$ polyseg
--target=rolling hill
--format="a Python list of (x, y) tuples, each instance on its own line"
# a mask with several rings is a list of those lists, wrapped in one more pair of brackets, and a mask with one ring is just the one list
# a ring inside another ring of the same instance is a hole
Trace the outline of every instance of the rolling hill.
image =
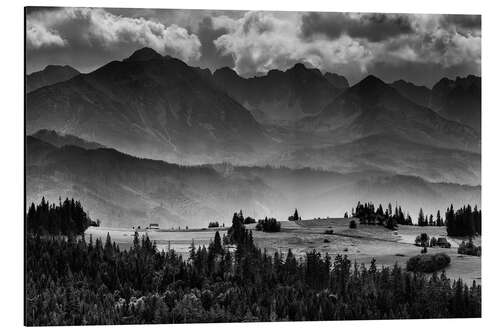
[(473, 185), (481, 184), (481, 154), (459, 150), (439, 148), (427, 145), (415, 143), (393, 135), (381, 134), (376, 134), (347, 143), (334, 146), (326, 146), (315, 148), (305, 148), (293, 150), (280, 154), (272, 164), (277, 165), (285, 165), (296, 168), (308, 167), (341, 172), (358, 172), (385, 171), (396, 174), (416, 176), (431, 182), (446, 182)]
[(320, 216), (340, 216), (358, 201), (396, 202), (414, 215), (421, 206), (427, 211), (442, 210), (451, 203), (458, 205), (466, 203), (480, 204), (480, 187), (441, 183), (432, 183), (417, 177), (397, 175), (386, 172), (343, 173), (315, 170), (307, 168), (299, 169), (239, 166), (227, 164), (192, 166), (182, 166), (167, 162), (134, 157), (109, 148), (87, 149), (69, 145), (55, 146), (28, 135), (27, 141), (26, 180), (27, 203), (37, 202), (44, 196), (52, 201), (57, 201), (59, 197), (76, 197), (92, 212), (92, 216), (101, 220), (103, 225), (129, 227), (135, 225), (145, 225), (156, 222), (163, 227), (182, 226), (199, 227), (207, 225), (208, 221), (219, 220), (227, 223), (234, 210), (242, 209), (248, 214), (258, 217), (271, 216), (284, 220), (294, 208), (298, 208), (304, 218)]

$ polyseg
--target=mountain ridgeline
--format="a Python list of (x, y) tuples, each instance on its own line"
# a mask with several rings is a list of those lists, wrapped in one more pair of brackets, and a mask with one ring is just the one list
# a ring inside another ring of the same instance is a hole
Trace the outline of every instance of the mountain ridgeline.
[(107, 225), (132, 225), (138, 221), (157, 221), (164, 226), (181, 225), (203, 226), (209, 220), (222, 220), (239, 207), (258, 216), (286, 217), (290, 210), (299, 206), (306, 217), (339, 215), (358, 201), (389, 202), (396, 200), (415, 214), (420, 207), (430, 210), (442, 209), (450, 204), (480, 204), (481, 155), (480, 112), (481, 81), (475, 76), (441, 80), (431, 89), (400, 80), (389, 84), (372, 75), (351, 86), (342, 75), (326, 73), (299, 63), (286, 70), (272, 70), (261, 77), (243, 78), (230, 68), (222, 68), (212, 73), (208, 70), (190, 66), (176, 58), (161, 55), (150, 48), (142, 48), (121, 61), (112, 61), (90, 73), (50, 80), (28, 91), (26, 99), (26, 157), (28, 202), (39, 202), (43, 196), (54, 202), (60, 197), (77, 197)]
[(249, 109), (257, 120), (266, 124), (280, 124), (295, 121), (307, 115), (318, 113), (342, 91), (348, 88), (348, 82), (344, 77), (330, 73), (323, 74), (317, 69), (311, 69), (300, 63), (285, 71), (275, 70), (269, 71), (265, 76), (249, 78), (243, 78), (231, 69), (226, 67), (215, 71), (213, 76), (218, 85), (232, 97)]
[(269, 144), (270, 140), (248, 110), (231, 98), (211, 80), (205, 77), (202, 70), (193, 68), (174, 58), (164, 57), (149, 49), (141, 49), (123, 61), (113, 61), (88, 74), (83, 74), (63, 83), (41, 88), (27, 95), (27, 132), (31, 133), (43, 129), (62, 130), (67, 133), (139, 156), (144, 156), (162, 159), (202, 161), (212, 158), (221, 160), (244, 154), (254, 155), (260, 146)]
[(430, 89), (424, 86), (417, 86), (412, 83), (401, 80), (396, 81), (391, 84), (400, 94), (417, 104), (422, 106), (431, 108), (444, 117), (467, 125), (473, 128), (479, 133), (481, 133), (481, 78), (473, 75), (469, 75), (466, 77), (458, 77), (454, 80), (447, 78), (443, 78)]
[(28, 202), (36, 202), (43, 196), (51, 201), (57, 201), (59, 197), (77, 197), (104, 225), (127, 226), (156, 222), (165, 227), (190, 226), (201, 227), (211, 220), (224, 221), (236, 207), (252, 213), (255, 217), (274, 216), (284, 219), (294, 207), (301, 207), (302, 216), (340, 216), (359, 200), (369, 202), (397, 202), (407, 208), (414, 216), (420, 207), (436, 211), (452, 203), (457, 206), (480, 202), (480, 187), (441, 183), (432, 183), (413, 176), (396, 175), (381, 172), (341, 173), (303, 168), (298, 169), (249, 166), (234, 166), (229, 164), (188, 166), (134, 157), (109, 148), (87, 149), (69, 144), (58, 147), (29, 135), (27, 142), (27, 169), (26, 190)]
[(52, 85), (61, 82), (66, 81), (80, 74), (81, 73), (72, 67), (67, 65), (63, 66), (55, 65), (47, 65), (43, 70), (31, 73), (26, 78), (26, 90), (28, 93), (42, 87)]

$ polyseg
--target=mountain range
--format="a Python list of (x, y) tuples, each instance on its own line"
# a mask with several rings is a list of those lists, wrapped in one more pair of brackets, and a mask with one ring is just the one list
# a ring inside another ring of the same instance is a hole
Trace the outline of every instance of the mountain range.
[(391, 84), (400, 94), (417, 104), (433, 109), (442, 116), (448, 119), (456, 121), (469, 126), (481, 134), (481, 78), (473, 75), (469, 75), (466, 77), (457, 77), (453, 80), (447, 78), (443, 78), (430, 89), (424, 86), (417, 86), (412, 83), (401, 80), (396, 81)]
[(227, 67), (216, 70), (213, 76), (218, 85), (233, 98), (250, 110), (258, 121), (265, 124), (280, 124), (295, 121), (308, 115), (318, 113), (342, 91), (349, 87), (345, 77), (330, 73), (323, 74), (317, 69), (306, 68), (304, 64), (298, 63), (286, 71), (274, 70), (269, 71), (265, 76), (246, 78), (241, 77), (231, 69)]
[(72, 67), (67, 65), (63, 66), (57, 65), (47, 65), (43, 70), (31, 73), (26, 78), (26, 89), (27, 93), (42, 87), (52, 85), (61, 82), (66, 81), (80, 74), (80, 72)]
[(181, 161), (187, 159), (191, 162), (198, 161), (231, 159), (239, 155), (254, 155), (260, 146), (269, 145), (270, 139), (248, 110), (231, 98), (198, 68), (194, 68), (175, 58), (161, 56), (151, 49), (143, 48), (122, 61), (113, 61), (88, 74), (83, 74), (62, 83), (41, 88), (28, 94), (26, 132), (31, 133), (41, 129), (51, 129), (78, 136), (89, 141), (95, 141), (134, 155), (160, 159)]
[(319, 216), (339, 216), (353, 207), (357, 201), (390, 202), (396, 203), (415, 216), (420, 207), (425, 207), (426, 211), (434, 213), (450, 204), (480, 203), (480, 187), (428, 182), (418, 177), (397, 175), (386, 172), (368, 172), (342, 173), (301, 168), (296, 169), (248, 166), (235, 166), (228, 164), (184, 166), (162, 161), (138, 158), (107, 148), (87, 149), (73, 145), (56, 146), (29, 135), (27, 139), (26, 184), (27, 203), (37, 201), (43, 196), (53, 202), (66, 197), (77, 197), (90, 212), (93, 218), (99, 218), (105, 225), (125, 227), (158, 223), (164, 228), (183, 226), (204, 227), (208, 221), (216, 220), (227, 223), (235, 210), (242, 209), (248, 214), (256, 217), (273, 216), (283, 220), (298, 206), (304, 219)]
[(359, 200), (404, 202), (410, 210), (444, 208), (452, 202), (463, 203), (468, 201), (480, 204), (481, 150), (481, 85), (479, 77), (442, 79), (431, 89), (400, 80), (389, 84), (372, 75), (351, 86), (342, 75), (322, 72), (299, 63), (284, 71), (272, 70), (261, 77), (243, 78), (230, 68), (222, 68), (212, 73), (208, 70), (190, 66), (178, 59), (160, 54), (149, 48), (142, 48), (123, 60), (110, 62), (92, 72), (61, 79), (27, 92), (26, 100), (27, 166), (27, 197), (36, 201), (43, 195), (54, 199), (66, 195), (80, 198), (111, 224), (118, 225), (124, 216), (131, 225), (137, 220), (157, 220), (166, 225), (176, 224), (201, 225), (208, 217), (221, 220), (240, 207), (258, 215), (273, 214), (286, 217), (290, 210), (298, 205), (308, 216), (341, 214)]
[(480, 136), (475, 130), (464, 124), (446, 119), (433, 110), (414, 103), (402, 95), (395, 89), (373, 75), (369, 76), (339, 95), (318, 114), (302, 119), (299, 123), (299, 128), (311, 131), (327, 133), (329, 138), (335, 141), (347, 142), (375, 134), (396, 135), (417, 143), (421, 143), (439, 147), (477, 152), (480, 148)]

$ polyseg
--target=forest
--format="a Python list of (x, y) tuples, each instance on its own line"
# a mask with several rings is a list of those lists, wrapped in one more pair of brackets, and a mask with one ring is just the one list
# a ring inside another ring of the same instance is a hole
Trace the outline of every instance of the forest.
[[(376, 210), (373, 203), (367, 203), (361, 204), (359, 201), (356, 207), (352, 209), (352, 217), (359, 218), (361, 224), (376, 224), (385, 226), (386, 228), (393, 229), (397, 228), (397, 225), (412, 225), (412, 218), (408, 213), (405, 215), (402, 210), (401, 206), (398, 206), (393, 209), (392, 205), (389, 203), (387, 208), (384, 210), (381, 203)], [(347, 217), (347, 214), (343, 217)]]
[(473, 210), (470, 205), (464, 206), (455, 211), (452, 204), (446, 211), (446, 223), (447, 231), (448, 235), (453, 236), (474, 236), (481, 233), (481, 210), (478, 210), (476, 205)]
[[(120, 249), (108, 235), (105, 241), (73, 237), (49, 237), (38, 228), (29, 228), (26, 240), (26, 324), (30, 326), (59, 325), (170, 323), (264, 321), (334, 320), (415, 318), (481, 317), (481, 286), (474, 283), (469, 287), (460, 280), (452, 281), (443, 273), (436, 272), (429, 276), (419, 273), (411, 273), (398, 266), (378, 268), (374, 259), (368, 267), (354, 263), (346, 256), (322, 255), (314, 250), (299, 258), (290, 250), (286, 253), (267, 253), (254, 244), (252, 231), (247, 229), (240, 214), (235, 213), (232, 226), (223, 240), (217, 230), (210, 245), (197, 248), (192, 244), (188, 258), (183, 259), (175, 250), (158, 251), (155, 244), (146, 237), (140, 238), (136, 232), (131, 249)], [(63, 224), (73, 218), (71, 214), (61, 214)], [(36, 223), (41, 214), (35, 214), (30, 223)]]
[[(429, 226), (438, 226), (436, 227), (446, 226), (448, 236), (473, 236), (481, 234), (481, 211), (476, 205), (473, 209), (469, 204), (455, 211), (452, 204), (445, 212), (445, 218), (443, 219), (439, 210), (437, 212), (435, 217), (431, 214), (426, 216), (421, 208), (419, 212), (416, 225), (424, 227)], [(396, 206), (394, 210), (390, 202), (385, 210), (380, 204), (376, 210), (373, 202), (361, 204), (359, 201), (355, 209), (353, 207), (351, 215), (359, 219), (361, 224), (375, 224), (382, 225), (390, 229), (395, 229), (399, 225), (413, 225), (412, 218), (408, 213), (404, 214), (401, 206)]]

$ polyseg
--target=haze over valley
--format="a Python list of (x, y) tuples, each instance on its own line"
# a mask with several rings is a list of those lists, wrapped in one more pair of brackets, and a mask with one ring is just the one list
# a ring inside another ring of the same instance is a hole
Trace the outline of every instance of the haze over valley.
[[(431, 213), (451, 204), (480, 203), (480, 112), (480, 102), (477, 98), (478, 77), (442, 79), (431, 89), (400, 81), (387, 83), (370, 74), (352, 86), (340, 75), (297, 64), (284, 71), (272, 70), (262, 76), (243, 78), (228, 67), (213, 71), (190, 66), (178, 59), (162, 55), (149, 48), (141, 48), (123, 60), (110, 62), (87, 74), (77, 74), (68, 79), (65, 73), (53, 73), (52, 66), (43, 71), (51, 71), (51, 81), (27, 94), (27, 202), (39, 201), (42, 196), (54, 201), (61, 197), (78, 197), (104, 225), (117, 226), (157, 223), (164, 227), (187, 225), (193, 227), (205, 226), (211, 220), (226, 221), (235, 209), (243, 209), (256, 217), (275, 216), (284, 220), (294, 207), (300, 207), (304, 217), (341, 216), (359, 201), (400, 204), (413, 216), (422, 208)], [(453, 89), (465, 89), (471, 93), (467, 109), (451, 111), (452, 105), (463, 104), (468, 95), (453, 93)]]

